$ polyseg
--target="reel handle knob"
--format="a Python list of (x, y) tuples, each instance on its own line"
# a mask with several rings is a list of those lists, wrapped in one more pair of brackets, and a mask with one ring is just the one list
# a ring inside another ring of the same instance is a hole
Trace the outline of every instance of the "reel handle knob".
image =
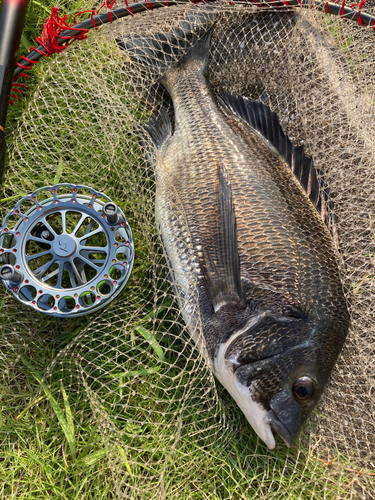
[(0, 273), (0, 275), (3, 280), (5, 280), (9, 281), (14, 284), (19, 284), (23, 279), (23, 274), (15, 269), (13, 266), (9, 265), (5, 265), (1, 268)]
[(110, 203), (106, 203), (103, 207), (103, 213), (105, 214), (107, 223), (111, 225), (116, 225), (119, 221), (119, 216), (118, 212), (119, 210), (117, 206), (112, 202), (108, 202)]

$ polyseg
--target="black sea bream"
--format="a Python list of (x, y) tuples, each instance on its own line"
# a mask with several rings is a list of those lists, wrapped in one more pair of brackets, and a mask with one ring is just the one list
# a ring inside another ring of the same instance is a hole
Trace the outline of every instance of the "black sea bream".
[[(215, 96), (210, 89), (208, 67), (210, 41), (215, 15), (207, 7), (188, 16), (172, 33), (117, 40), (119, 44), (136, 63), (157, 74), (172, 98), (175, 116), (174, 131), (165, 109), (160, 116), (136, 128), (148, 160), (152, 162), (156, 178), (156, 216), (165, 251), (178, 292), (182, 314), (193, 337), (208, 358), (215, 376), (230, 393), (259, 437), (272, 449), (276, 445), (272, 428), (291, 446), (308, 416), (316, 405), (329, 378), (348, 331), (349, 317), (338, 272), (337, 251), (323, 219), (326, 212), (326, 195), (319, 195), (319, 184), (311, 159), (304, 157), (301, 147), (294, 147), (281, 130), (277, 116), (261, 103), (230, 94)], [(203, 333), (203, 341), (196, 335), (199, 328)]]

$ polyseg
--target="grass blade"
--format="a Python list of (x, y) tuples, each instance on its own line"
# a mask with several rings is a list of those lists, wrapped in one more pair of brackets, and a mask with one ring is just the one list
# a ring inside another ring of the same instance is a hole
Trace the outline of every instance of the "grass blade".
[(103, 449), (96, 452), (90, 454), (85, 457), (82, 458), (82, 460), (79, 460), (79, 463), (83, 463), (87, 466), (91, 466), (95, 465), (107, 455), (108, 451), (107, 449)]
[(143, 317), (140, 321), (141, 324), (155, 317), (155, 318), (162, 312), (169, 309), (171, 305), (171, 302), (168, 302), (166, 305), (165, 303), (158, 308), (156, 309), (154, 309)]
[(18, 420), (31, 408), (37, 404), (41, 401), (47, 397), (45, 396), (41, 396), (34, 400), (28, 405), (17, 415), (15, 419)]
[(132, 378), (144, 376), (153, 374), (159, 372), (161, 367), (157, 366), (158, 367), (135, 371), (131, 371), (118, 373), (119, 372), (113, 373), (110, 374), (115, 378), (121, 378), (132, 377)]
[(21, 37), (21, 43), (25, 50), (29, 52), (30, 50), (31, 44), (24, 34), (22, 34)]
[(145, 340), (149, 341), (156, 354), (162, 362), (163, 360), (164, 362), (164, 353), (162, 348), (158, 342), (156, 340), (151, 332), (140, 326), (135, 328), (137, 332), (141, 334), (144, 338)]
[(127, 459), (124, 449), (118, 445), (117, 444), (118, 451), (119, 451), (121, 456), (124, 461), (126, 468), (130, 476), (133, 478), (133, 475), (131, 470), (130, 465)]
[(16, 195), (15, 195), (5, 198), (1, 199), (0, 202), (1, 204), (6, 203), (13, 200), (20, 198), (26, 195), (26, 193), (21, 193)]
[(61, 390), (63, 395), (65, 408), (66, 424), (68, 428), (69, 432), (69, 440), (68, 437), (67, 437), (73, 460), (77, 460), (76, 459), (75, 432), (73, 418), (67, 395), (65, 390), (62, 384), (61, 385)]
[(39, 7), (44, 10), (49, 14), (51, 9), (50, 9), (41, 3), (35, 0), (33, 0), (33, 4), (37, 5)]
[(42, 377), (28, 364), (24, 358), (21, 358), (25, 364), (29, 369), (32, 375), (38, 382), (41, 386), (53, 409), (60, 424), (68, 443), (71, 453), (73, 460), (77, 459), (76, 458), (76, 451), (74, 430), (74, 426), (71, 412), (67, 396), (65, 391), (62, 386), (61, 389), (63, 394), (66, 413), (66, 419), (64, 413), (57, 401), (52, 394), (52, 393), (48, 388), (46, 384), (42, 381)]
[(61, 157), (59, 163), (59, 164), (57, 169), (55, 177), (53, 183), (55, 185), (59, 183), (63, 172), (64, 166), (62, 159)]

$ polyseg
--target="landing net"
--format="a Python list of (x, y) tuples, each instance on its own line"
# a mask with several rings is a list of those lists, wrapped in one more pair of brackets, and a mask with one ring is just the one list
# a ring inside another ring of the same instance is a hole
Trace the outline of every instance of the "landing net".
[[(172, 103), (154, 74), (140, 68), (118, 48), (114, 38), (169, 33), (192, 11), (206, 7), (183, 4), (137, 14), (89, 32), (87, 39), (74, 44), (49, 63), (48, 70), (9, 141), (10, 160), (2, 198), (26, 194), (40, 187), (60, 182), (93, 186), (120, 205), (132, 227), (135, 245), (134, 270), (125, 290), (109, 307), (92, 316), (67, 320), (38, 315), (2, 292), (0, 364), (7, 390), (20, 396), (15, 414), (25, 424), (25, 439), (30, 439), (30, 427), (34, 428), (40, 442), (67, 463), (66, 491), (70, 491), (70, 481), (79, 481), (81, 498), (97, 498), (90, 488), (101, 477), (103, 498), (223, 499), (375, 498), (375, 398), (375, 332), (374, 321), (375, 287), (375, 72), (375, 29), (312, 9), (220, 3), (210, 5), (219, 12), (211, 43), (209, 69), (214, 94), (229, 92), (262, 101), (278, 114), (283, 130), (295, 144), (303, 144), (328, 187), (337, 218), (340, 251), (343, 257), (342, 277), (352, 319), (349, 336), (325, 393), (294, 448), (287, 452), (280, 440), (277, 449), (271, 452), (257, 437), (232, 399), (214, 378), (207, 363), (191, 339), (182, 318), (156, 228), (154, 212), (155, 180), (137, 141), (134, 124), (145, 123), (164, 107), (172, 114)], [(34, 377), (35, 385), (26, 395), (23, 384)], [(14, 200), (2, 205), (2, 216), (15, 204)], [(375, 8), (368, 5), (363, 9), (375, 16)]]

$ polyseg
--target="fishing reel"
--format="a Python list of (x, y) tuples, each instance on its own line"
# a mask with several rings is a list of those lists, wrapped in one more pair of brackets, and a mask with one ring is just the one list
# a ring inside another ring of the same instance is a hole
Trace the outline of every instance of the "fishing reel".
[(0, 234), (0, 277), (7, 289), (11, 291), (15, 298), (24, 304), (40, 312), (54, 316), (71, 317), (91, 313), (103, 307), (115, 298), (125, 286), (132, 270), (134, 255), (134, 248), (131, 230), (123, 212), (105, 195), (85, 186), (66, 184), (60, 184), (50, 187), (44, 187), (21, 199), (5, 218), (2, 224)]

